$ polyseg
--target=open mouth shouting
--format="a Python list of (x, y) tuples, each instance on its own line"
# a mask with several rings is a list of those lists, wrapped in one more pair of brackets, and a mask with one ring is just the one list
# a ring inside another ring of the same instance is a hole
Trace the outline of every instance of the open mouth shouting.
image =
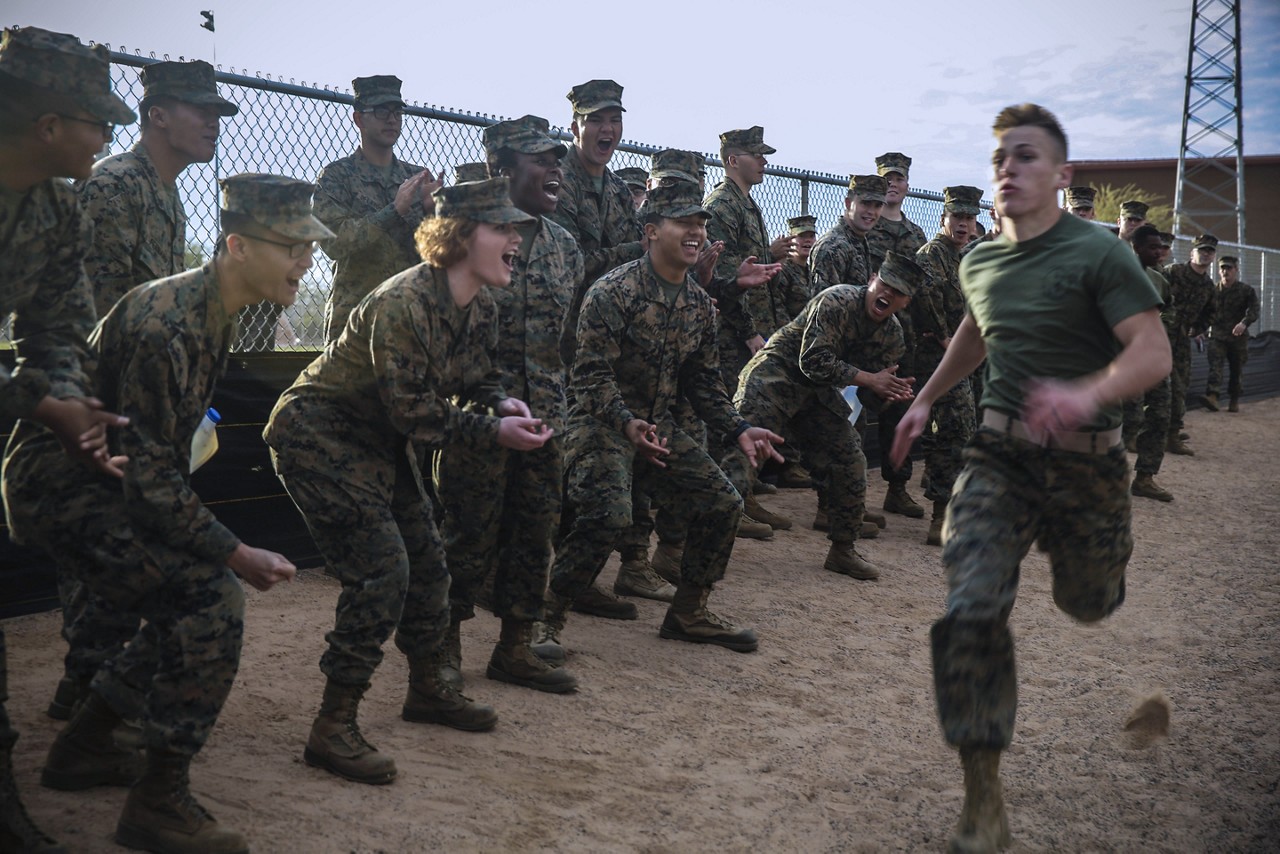
[(554, 203), (558, 201), (558, 193), (560, 186), (559, 180), (555, 179), (549, 179), (542, 185), (542, 189), (549, 202)]
[(871, 304), (870, 313), (877, 322), (883, 321), (893, 313), (893, 306), (891, 300), (882, 293), (876, 295)]

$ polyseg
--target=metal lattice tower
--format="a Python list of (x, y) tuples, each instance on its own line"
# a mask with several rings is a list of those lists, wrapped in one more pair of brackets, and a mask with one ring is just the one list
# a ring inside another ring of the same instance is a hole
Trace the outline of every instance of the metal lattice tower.
[(1179, 234), (1215, 233), (1224, 240), (1245, 243), (1245, 201), (1243, 143), (1240, 0), (1193, 0), (1181, 139), (1175, 196), (1175, 231)]

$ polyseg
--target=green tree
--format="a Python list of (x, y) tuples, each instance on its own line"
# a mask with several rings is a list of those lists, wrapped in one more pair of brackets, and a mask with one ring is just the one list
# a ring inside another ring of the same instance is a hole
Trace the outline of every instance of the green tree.
[(1162, 203), (1166, 197), (1140, 188), (1131, 183), (1118, 188), (1108, 184), (1100, 186), (1091, 185), (1096, 192), (1094, 203), (1097, 220), (1114, 223), (1120, 215), (1120, 207), (1123, 202), (1133, 200), (1144, 202), (1150, 206), (1147, 215), (1148, 222), (1163, 231), (1172, 232), (1173, 218), (1172, 205)]

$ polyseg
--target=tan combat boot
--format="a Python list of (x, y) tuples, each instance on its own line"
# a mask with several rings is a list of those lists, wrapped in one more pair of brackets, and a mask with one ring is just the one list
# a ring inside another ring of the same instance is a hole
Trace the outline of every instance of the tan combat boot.
[(48, 788), (69, 791), (76, 791), (102, 785), (130, 786), (145, 772), (145, 757), (139, 750), (121, 747), (114, 738), (114, 731), (122, 719), (98, 693), (91, 691), (51, 745), (41, 777), (41, 784)]
[(55, 695), (48, 708), (46, 714), (54, 720), (69, 721), (75, 710), (87, 696), (90, 690), (90, 681), (77, 679), (69, 675), (64, 674), (56, 687)]
[(676, 589), (654, 571), (647, 557), (631, 560), (623, 560), (613, 586), (613, 591), (616, 595), (645, 598), (657, 601), (671, 602)]
[(744, 515), (748, 518), (767, 525), (773, 530), (791, 530), (793, 522), (788, 518), (772, 512), (759, 503), (754, 494), (748, 494), (744, 500)]
[(758, 638), (750, 628), (738, 628), (705, 607), (712, 588), (681, 584), (660, 628), (660, 637), (696, 643), (714, 644), (739, 652), (755, 652), (758, 647)]
[(1230, 397), (1229, 402), (1228, 411), (1231, 413), (1239, 413), (1239, 401), (1238, 397), (1234, 395)]
[(925, 541), (927, 545), (940, 546), (944, 544), (942, 536), (948, 500), (934, 500), (933, 505), (933, 513), (929, 530)]
[(824, 563), (824, 569), (861, 580), (877, 580), (880, 576), (880, 572), (876, 567), (856, 552), (853, 542), (832, 542), (828, 555)]
[(740, 519), (736, 534), (736, 538), (745, 538), (763, 540), (767, 540), (772, 539), (773, 533), (773, 529), (770, 525), (763, 523), (754, 521), (744, 513)]
[(874, 539), (878, 537), (880, 533), (880, 528), (872, 522), (863, 520), (860, 527), (859, 539)]
[[(42, 831), (29, 816), (18, 794), (11, 761), (12, 747), (15, 736), (0, 741), (0, 851), (32, 852), (32, 854), (66, 854), (66, 849)], [(4, 689), (0, 687), (0, 696), (4, 696)]]
[(660, 540), (657, 545), (650, 560), (650, 566), (661, 578), (673, 585), (678, 585), (680, 581), (684, 543), (667, 543)]
[(999, 776), (1000, 751), (994, 749), (960, 748), (965, 780), (965, 798), (961, 816), (949, 841), (948, 851), (952, 854), (985, 854), (1007, 848), (1011, 843), (1007, 816), (1003, 805), (1002, 788)]
[(244, 838), (233, 830), (221, 826), (190, 792), (188, 773), (191, 758), (180, 754), (148, 750), (146, 773), (130, 791), (117, 824), (116, 841), (125, 847), (169, 854), (248, 854), (248, 845)]
[(813, 487), (812, 475), (797, 462), (787, 462), (782, 465), (777, 478), (777, 484), (778, 488), (795, 489), (804, 489)]
[(1180, 455), (1195, 456), (1194, 450), (1187, 446), (1181, 436), (1176, 434), (1172, 434), (1167, 439), (1165, 452), (1176, 455)]
[(1220, 408), (1218, 396), (1216, 393), (1207, 393), (1200, 398), (1204, 408), (1211, 412), (1218, 412)]
[(593, 583), (590, 587), (576, 598), (572, 605), (572, 611), (609, 619), (634, 620), (638, 618), (638, 610), (634, 603), (622, 600)]
[(828, 516), (825, 508), (819, 506), (816, 511), (812, 526), (813, 530), (825, 532), (830, 532), (830, 525)]
[(895, 513), (912, 518), (923, 518), (924, 510), (907, 492), (905, 484), (896, 484), (890, 484), (883, 503), (883, 509), (888, 512)]
[(461, 672), (462, 655), (460, 633), (460, 620), (455, 616), (451, 616), (450, 624), (441, 645), (440, 653), (440, 671), (441, 679), (456, 690), (462, 690), (464, 683), (464, 678)]
[(562, 666), (553, 666), (534, 653), (531, 646), (533, 623), (504, 618), (502, 622), (500, 641), (495, 647), (486, 672), (488, 678), (550, 693), (564, 693), (577, 690), (578, 680)]
[(303, 756), (308, 765), (324, 769), (351, 781), (377, 785), (389, 783), (395, 779), (397, 770), (393, 759), (381, 753), (365, 740), (357, 724), (357, 712), (365, 687), (344, 685), (329, 680), (325, 687), (320, 711), (312, 726)]
[(882, 514), (864, 509), (863, 521), (875, 524), (878, 528), (883, 529), (887, 528), (887, 518)]
[(555, 666), (562, 665), (566, 659), (566, 651), (561, 641), (561, 634), (565, 626), (569, 604), (550, 590), (546, 592), (545, 614), (543, 620), (533, 623), (531, 648), (538, 657)]
[(406, 699), (402, 708), (402, 719), (411, 722), (440, 724), (464, 731), (477, 732), (490, 730), (497, 724), (498, 717), (493, 707), (474, 702), (441, 680), (439, 668), (431, 658), (418, 659), (410, 657), (409, 662), (410, 679)]
[(1155, 482), (1152, 474), (1136, 474), (1131, 487), (1131, 493), (1135, 496), (1148, 498), (1164, 502), (1170, 502), (1174, 501), (1174, 496)]

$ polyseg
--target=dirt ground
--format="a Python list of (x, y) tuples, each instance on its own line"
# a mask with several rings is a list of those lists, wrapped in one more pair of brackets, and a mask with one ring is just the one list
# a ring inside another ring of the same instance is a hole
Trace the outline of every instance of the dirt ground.
[[(758, 631), (761, 650), (751, 655), (661, 640), (656, 633), (665, 606), (642, 600), (636, 623), (572, 616), (565, 634), (580, 692), (558, 697), (489, 681), (483, 672), (499, 623), (486, 613), (463, 626), (467, 694), (497, 707), (502, 720), (492, 733), (472, 734), (400, 721), (407, 666), (391, 645), (360, 715), (366, 737), (398, 760), (399, 779), (383, 788), (348, 783), (302, 764), (302, 747), (323, 685), (317, 662), (338, 592), (335, 582), (313, 571), (268, 594), (251, 592), (242, 670), (216, 731), (193, 767), (193, 788), (222, 822), (243, 831), (259, 852), (560, 851), (848, 851), (941, 850), (960, 807), (963, 789), (957, 758), (939, 736), (931, 685), (927, 631), (941, 611), (945, 590), (937, 549), (922, 545), (928, 521), (899, 518), (863, 551), (886, 569), (880, 582), (857, 582), (822, 570), (826, 541), (810, 529), (816, 495), (806, 489), (763, 499), (798, 523), (769, 542), (739, 541), (727, 578), (712, 597), (716, 608)], [(1028, 556), (1013, 624), (1018, 647), (1020, 702), (1016, 736), (1002, 766), (1015, 851), (1274, 851), (1280, 836), (1280, 569), (1280, 399), (1245, 404), (1242, 414), (1188, 413), (1195, 457), (1168, 457), (1158, 479), (1178, 497), (1172, 504), (1135, 500), (1136, 551), (1130, 565), (1126, 605), (1100, 626), (1080, 626), (1052, 607), (1044, 557)], [(74, 851), (108, 851), (124, 790), (57, 793), (38, 786), (38, 769), (59, 725), (42, 714), (61, 670), (58, 619), (52, 612), (8, 621), (12, 714), (23, 734), (14, 761), (30, 812)], [(1170, 737), (1141, 745), (1122, 726), (1141, 698), (1161, 690), (1173, 706)], [(878, 506), (885, 488), (873, 473), (869, 499)], [(616, 560), (601, 577), (612, 583)]]

